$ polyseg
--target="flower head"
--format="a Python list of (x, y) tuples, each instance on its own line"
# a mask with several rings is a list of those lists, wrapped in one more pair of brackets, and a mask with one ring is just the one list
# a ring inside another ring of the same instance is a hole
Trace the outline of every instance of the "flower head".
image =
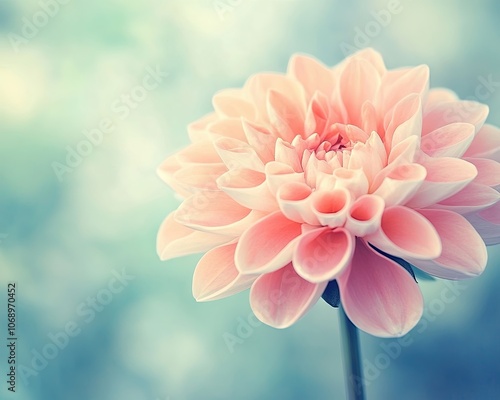
[(166, 259), (198, 252), (206, 252), (197, 265), (193, 279), (193, 294), (198, 301), (219, 299), (249, 288), (251, 308), (261, 321), (278, 328), (288, 327), (300, 318), (322, 295), (329, 282), (337, 281), (343, 308), (355, 325), (371, 334), (384, 337), (403, 335), (416, 325), (423, 312), (423, 300), (418, 285), (410, 273), (394, 260), (400, 258), (437, 277), (449, 279), (463, 279), (481, 274), (487, 262), (486, 244), (500, 243), (500, 195), (495, 188), (500, 182), (500, 128), (484, 124), (489, 107), (476, 102), (459, 100), (453, 92), (445, 89), (429, 89), (429, 70), (427, 66), (387, 70), (380, 55), (372, 49), (356, 53), (331, 69), (309, 57), (297, 55), (292, 58), (286, 74), (257, 74), (248, 79), (243, 88), (220, 91), (212, 98), (215, 112), (188, 126), (191, 145), (170, 157), (159, 167), (159, 174), (184, 200), (178, 209), (167, 217), (160, 229), (157, 242), (160, 258)]

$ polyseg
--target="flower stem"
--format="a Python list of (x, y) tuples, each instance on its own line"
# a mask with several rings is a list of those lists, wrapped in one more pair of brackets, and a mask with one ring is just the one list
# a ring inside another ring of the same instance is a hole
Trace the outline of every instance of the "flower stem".
[(361, 362), (359, 341), (357, 329), (350, 320), (341, 306), (339, 307), (340, 327), (342, 346), (343, 364), (345, 376), (346, 390), (347, 400), (365, 400), (362, 372), (361, 369)]

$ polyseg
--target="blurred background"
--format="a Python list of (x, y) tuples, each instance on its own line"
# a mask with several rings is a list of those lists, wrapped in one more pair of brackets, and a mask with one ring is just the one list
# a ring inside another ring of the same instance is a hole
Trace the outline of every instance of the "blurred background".
[[(261, 71), (285, 71), (289, 57), (296, 52), (309, 53), (331, 66), (357, 48), (372, 46), (382, 52), (389, 68), (426, 63), (431, 67), (431, 85), (452, 87), (461, 97), (478, 99), (491, 107), (489, 122), (500, 125), (500, 5), (494, 1), (371, 0), (346, 2), (322, 0), (144, 0), (140, 1), (54, 0), (26, 1), (0, 0), (0, 253), (1, 399), (40, 400), (320, 399), (344, 399), (337, 312), (322, 301), (292, 328), (281, 331), (253, 322), (246, 292), (217, 302), (197, 304), (191, 295), (191, 277), (199, 255), (160, 263), (155, 251), (156, 232), (162, 220), (180, 201), (156, 176), (155, 169), (166, 156), (188, 144), (186, 125), (211, 110), (211, 95), (219, 89), (241, 86), (249, 75)], [(368, 399), (497, 399), (500, 395), (499, 335), (500, 331), (500, 250), (492, 247), (488, 269), (480, 278), (447, 287), (443, 281), (421, 281), (427, 308), (422, 322), (402, 341), (377, 339), (361, 333)], [(6, 306), (7, 282), (17, 281), (18, 361), (16, 394), (7, 391)]]

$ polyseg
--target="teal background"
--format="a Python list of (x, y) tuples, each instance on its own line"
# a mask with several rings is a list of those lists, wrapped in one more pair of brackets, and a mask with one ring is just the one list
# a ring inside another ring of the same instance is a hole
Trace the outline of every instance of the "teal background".
[[(355, 45), (358, 29), (374, 33), (363, 43), (381, 51), (389, 67), (426, 63), (430, 66), (432, 86), (448, 86), (464, 97), (473, 97), (482, 78), (500, 82), (500, 5), (492, 0), (468, 1), (400, 1), (387, 26), (376, 28), (374, 13), (388, 9), (389, 1), (223, 0), (67, 1), (45, 19), (39, 12), (50, 0), (28, 1), (0, 0), (0, 304), (6, 304), (6, 282), (17, 281), (18, 364), (30, 368), (34, 356), (72, 321), (80, 330), (41, 370), (17, 375), (16, 395), (6, 391), (6, 306), (0, 310), (0, 399), (29, 400), (334, 399), (344, 399), (344, 392), (336, 311), (321, 301), (309, 314), (288, 330), (278, 330), (265, 326), (245, 326), (241, 321), (251, 316), (247, 293), (211, 303), (196, 304), (191, 294), (191, 276), (199, 255), (160, 263), (155, 252), (155, 235), (162, 220), (180, 201), (155, 175), (156, 168), (165, 157), (188, 144), (186, 125), (211, 110), (211, 95), (219, 89), (241, 86), (250, 74), (261, 71), (285, 71), (289, 57), (296, 52), (310, 53), (330, 65), (342, 60), (345, 43)], [(361, 334), (368, 399), (497, 399), (500, 395), (499, 367), (500, 297), (499, 247), (491, 248), (489, 267), (480, 278), (466, 282), (448, 304), (439, 299), (446, 287), (443, 281), (420, 282), (429, 308), (421, 324), (401, 343)], [(114, 127), (75, 167), (58, 178), (51, 165), (65, 162), (69, 146), (74, 150), (85, 137), (82, 131), (98, 127), (105, 120)], [(134, 278), (90, 319), (86, 299), (106, 289), (114, 274), (124, 269)], [(143, 100), (125, 107), (121, 99), (142, 82), (148, 67), (169, 73)], [(489, 122), (500, 125), (500, 95), (497, 87), (483, 100), (491, 109)], [(11, 34), (21, 35), (24, 25), (38, 17), (38, 32), (17, 47)], [(227, 337), (240, 334), (238, 342), (228, 347)]]

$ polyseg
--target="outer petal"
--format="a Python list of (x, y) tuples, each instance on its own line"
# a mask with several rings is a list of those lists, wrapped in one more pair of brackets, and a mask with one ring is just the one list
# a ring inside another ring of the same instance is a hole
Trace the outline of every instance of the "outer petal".
[(376, 232), (371, 235), (365, 236), (367, 241), (385, 252), (401, 258), (434, 259), (440, 256), (442, 249), (440, 238), (434, 227), (429, 221), (416, 211), (406, 207), (400, 206), (395, 206), (386, 209), (382, 217), (381, 228)]
[(486, 123), (476, 135), (471, 145), (465, 153), (465, 157), (489, 158), (500, 162), (500, 128), (487, 124)]
[(339, 228), (332, 230), (329, 228), (319, 228), (303, 234), (294, 252), (293, 259), (293, 264), (295, 269), (299, 275), (308, 281), (318, 283), (332, 280), (342, 272), (350, 263), (354, 250), (354, 236), (345, 229)]
[(220, 119), (208, 125), (207, 131), (212, 139), (213, 140), (221, 137), (230, 138), (243, 141), (245, 140), (245, 135), (243, 130), (242, 123), (240, 118), (223, 118), (225, 119)]
[(447, 279), (463, 279), (481, 274), (486, 266), (487, 260), (487, 251), (484, 242), (471, 224), (462, 216), (453, 212), (444, 210), (420, 210), (419, 212), (429, 220), (436, 229), (441, 239), (443, 249), (441, 255), (437, 258), (431, 261), (413, 260), (409, 259), (415, 266), (432, 275)]
[(389, 152), (391, 148), (402, 142), (410, 136), (415, 136), (420, 139), (422, 127), (422, 108), (420, 95), (416, 93), (412, 93), (395, 104), (392, 113), (392, 117), (387, 127), (385, 134), (385, 140), (386, 150)]
[(235, 169), (225, 173), (217, 179), (218, 188), (224, 192), (237, 202), (243, 206), (253, 210), (258, 210), (270, 212), (275, 211), (278, 209), (275, 197), (272, 195), (266, 182), (266, 177), (263, 173), (247, 169)]
[(218, 245), (230, 242), (234, 237), (202, 232), (190, 229), (176, 222), (175, 223), (172, 212), (163, 222), (159, 230), (157, 238), (157, 252), (161, 260), (165, 260), (195, 253), (207, 251)]
[(424, 181), (427, 173), (425, 168), (419, 164), (402, 164), (391, 170), (384, 179), (379, 187), (372, 193), (383, 198), (387, 207), (395, 205), (403, 204), (416, 193)]
[(435, 157), (461, 157), (470, 145), (475, 135), (475, 128), (473, 124), (458, 122), (443, 126), (429, 133), (422, 138), (421, 147), (428, 155)]
[(280, 137), (289, 142), (298, 134), (302, 134), (304, 129), (305, 107), (302, 108), (303, 105), (296, 102), (285, 95), (277, 91), (272, 90), (268, 92), (267, 103), (267, 111), (271, 125), (274, 131), (275, 135)]
[(320, 62), (313, 58), (308, 56), (298, 55), (294, 55), (291, 59), (288, 66), (288, 72), (292, 77), (300, 82), (304, 88), (306, 93), (310, 99), (316, 90), (320, 90), (327, 95), (330, 96), (333, 91), (334, 83), (334, 76), (332, 72)]
[(491, 187), (481, 184), (471, 183), (459, 192), (452, 196), (430, 207), (431, 208), (437, 208), (450, 210), (462, 214), (478, 211), (492, 206), (500, 200), (500, 193)]
[(266, 105), (267, 95), (270, 90), (276, 91), (291, 99), (293, 99), (305, 109), (305, 97), (304, 90), (301, 84), (295, 80), (285, 75), (273, 73), (262, 73), (254, 75), (247, 80), (244, 88), (253, 101), (258, 113), (259, 118), (264, 122), (269, 122), (267, 114), (267, 109)]
[(257, 171), (264, 171), (264, 165), (255, 150), (246, 143), (237, 139), (229, 138), (220, 138), (215, 143), (216, 150), (224, 163), (229, 169), (244, 168), (251, 169)]
[(255, 108), (245, 97), (241, 89), (229, 89), (221, 91), (214, 95), (212, 100), (215, 111), (220, 115), (227, 118), (235, 117), (236, 118), (244, 117), (250, 119), (254, 119), (256, 115)]
[(208, 301), (223, 298), (237, 293), (250, 287), (257, 277), (250, 275), (243, 275), (239, 273), (234, 264), (234, 256), (236, 243), (229, 244), (217, 247), (209, 251), (200, 259), (194, 272), (192, 289), (193, 295), (197, 301)]
[(206, 130), (208, 125), (216, 121), (218, 117), (216, 113), (212, 113), (207, 115), (206, 115), (200, 119), (189, 124), (187, 128), (189, 137), (192, 142), (204, 141), (210, 139), (210, 136)]
[(236, 236), (240, 234), (250, 225), (265, 215), (264, 213), (246, 208), (221, 191), (204, 191), (195, 194), (184, 201), (175, 213), (175, 220), (181, 224), (197, 230), (214, 233), (232, 236)]
[(175, 172), (172, 177), (176, 181), (176, 185), (184, 188), (191, 193), (201, 190), (217, 190), (216, 180), (227, 171), (227, 167), (222, 163), (212, 163), (210, 164), (197, 164), (184, 167)]
[(310, 307), (314, 305), (321, 296), (326, 287), (327, 282), (317, 284), (308, 282), (302, 278), (295, 272), (291, 263), (284, 267), (271, 273), (260, 276), (254, 283), (250, 292), (250, 303), (253, 311), (259, 320), (267, 324), (276, 328), (284, 328), (288, 327), (294, 323), (308, 311)]
[(477, 132), (482, 126), (488, 115), (489, 109), (487, 105), (471, 101), (453, 101), (449, 102), (444, 102), (437, 105), (426, 113), (423, 120), (422, 134), (425, 135), (445, 125), (458, 122), (462, 122), (469, 123), (475, 126)]
[(353, 58), (347, 62), (340, 78), (339, 88), (341, 99), (345, 109), (347, 118), (343, 123), (349, 123), (358, 126), (362, 125), (361, 105), (366, 101), (372, 101), (380, 85), (380, 76), (375, 67), (365, 60)]
[(493, 187), (500, 185), (500, 163), (496, 161), (490, 159), (482, 158), (465, 158), (465, 160), (475, 165), (478, 171), (478, 175), (474, 181), (474, 183), (482, 184)]
[(485, 210), (475, 213), (465, 215), (465, 216), (478, 232), (481, 236), (487, 245), (491, 245), (500, 244), (500, 202), (499, 202)]
[(416, 93), (425, 98), (427, 94), (429, 86), (429, 69), (427, 65), (423, 65), (413, 68), (408, 68), (389, 71), (383, 76), (381, 86), (380, 95), (381, 115), (384, 115), (391, 110), (394, 105), (404, 97), (412, 93)]
[(457, 193), (467, 186), (477, 175), (477, 170), (473, 164), (461, 159), (448, 157), (438, 158), (431, 158), (429, 157), (422, 162), (427, 171), (427, 175), (425, 180), (416, 193), (408, 202), (408, 206), (415, 208), (422, 208), (432, 205)]
[(347, 315), (357, 327), (373, 335), (381, 337), (395, 337), (404, 335), (408, 332), (417, 324), (423, 313), (423, 299), (417, 284), (409, 273), (393, 261), (379, 254), (369, 247), (364, 241), (358, 240), (349, 272), (338, 278), (342, 305)]
[(276, 137), (271, 134), (268, 129), (261, 126), (256, 125), (248, 121), (243, 120), (242, 124), (248, 144), (256, 151), (260, 158), (264, 163), (274, 160), (274, 151), (275, 147)]
[(425, 104), (425, 109), (426, 113), (436, 106), (444, 102), (457, 101), (458, 97), (456, 93), (446, 88), (434, 88), (429, 90), (427, 100)]
[(270, 272), (281, 268), (292, 260), (293, 248), (295, 247), (296, 239), (301, 233), (301, 225), (288, 219), (279, 211), (277, 211), (265, 217), (247, 229), (241, 236), (236, 249), (235, 258), (235, 263), (238, 270), (243, 273), (248, 274), (252, 274)]

